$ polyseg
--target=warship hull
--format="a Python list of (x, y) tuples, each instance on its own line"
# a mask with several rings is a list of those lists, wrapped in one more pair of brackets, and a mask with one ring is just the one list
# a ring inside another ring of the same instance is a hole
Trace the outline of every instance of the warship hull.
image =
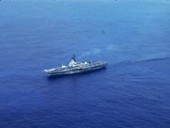
[(64, 75), (68, 75), (80, 73), (88, 72), (97, 70), (105, 68), (107, 64), (107, 62), (99, 61), (98, 62), (90, 63), (84, 63), (76, 64), (75, 66), (71, 67), (68, 66), (64, 67), (59, 67), (51, 69), (46, 69), (43, 71), (47, 72), (50, 76), (59, 75), (57, 76)]

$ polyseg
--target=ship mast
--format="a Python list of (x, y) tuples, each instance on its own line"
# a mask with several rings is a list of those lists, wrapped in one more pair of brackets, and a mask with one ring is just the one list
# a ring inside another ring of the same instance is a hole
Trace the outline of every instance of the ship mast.
[(75, 53), (74, 55), (73, 53), (72, 60), (75, 60), (73, 61), (77, 62), (76, 59)]

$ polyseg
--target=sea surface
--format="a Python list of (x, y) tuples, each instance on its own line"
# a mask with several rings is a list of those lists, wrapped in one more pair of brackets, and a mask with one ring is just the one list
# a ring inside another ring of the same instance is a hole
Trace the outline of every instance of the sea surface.
[[(170, 128), (170, 1), (166, 0), (1, 0), (0, 3), (0, 128)], [(95, 61), (100, 60), (107, 61), (108, 65), (106, 69), (89, 73), (58, 77), (49, 77), (43, 70), (47, 68), (51, 68), (68, 64), (74, 53), (79, 61)]]

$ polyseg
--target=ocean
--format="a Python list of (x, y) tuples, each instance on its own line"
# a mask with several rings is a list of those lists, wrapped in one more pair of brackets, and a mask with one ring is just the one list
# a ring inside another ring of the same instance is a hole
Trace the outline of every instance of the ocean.
[[(0, 3), (0, 128), (170, 128), (170, 1), (166, 0), (68, 0), (1, 0)], [(68, 64), (73, 54), (75, 54), (78, 61), (96, 61), (100, 60), (108, 62), (107, 68), (99, 71), (81, 74), (51, 78), (42, 70)]]

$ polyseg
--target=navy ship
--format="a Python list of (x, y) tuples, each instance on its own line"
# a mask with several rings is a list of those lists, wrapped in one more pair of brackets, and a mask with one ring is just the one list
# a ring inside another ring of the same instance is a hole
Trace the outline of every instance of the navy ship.
[(53, 68), (51, 69), (45, 69), (44, 71), (48, 73), (50, 75), (66, 75), (80, 73), (92, 71), (100, 69), (105, 68), (107, 64), (108, 63), (104, 61), (88, 62), (77, 62), (77, 61), (74, 55), (73, 55), (72, 59), (67, 66), (63, 65), (60, 67)]

